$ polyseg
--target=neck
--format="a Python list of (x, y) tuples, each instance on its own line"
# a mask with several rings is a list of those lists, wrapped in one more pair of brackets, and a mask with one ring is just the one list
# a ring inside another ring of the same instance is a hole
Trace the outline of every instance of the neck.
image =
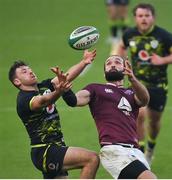
[(21, 90), (28, 91), (39, 91), (38, 86), (37, 88), (37, 84), (35, 85), (30, 86), (26, 86), (22, 85), (20, 88)]
[(154, 26), (153, 24), (149, 29), (145, 30), (138, 29), (138, 30), (140, 33), (145, 35), (148, 34), (153, 30)]
[(119, 81), (114, 81), (108, 82), (105, 84), (109, 84), (117, 87), (123, 87), (123, 80)]

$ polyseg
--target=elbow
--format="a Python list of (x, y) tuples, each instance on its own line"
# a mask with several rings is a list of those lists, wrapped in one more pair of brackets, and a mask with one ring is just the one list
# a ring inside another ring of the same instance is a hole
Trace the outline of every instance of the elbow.
[(150, 97), (148, 93), (142, 100), (141, 102), (141, 106), (143, 106), (143, 107), (148, 105), (149, 101), (150, 101)]

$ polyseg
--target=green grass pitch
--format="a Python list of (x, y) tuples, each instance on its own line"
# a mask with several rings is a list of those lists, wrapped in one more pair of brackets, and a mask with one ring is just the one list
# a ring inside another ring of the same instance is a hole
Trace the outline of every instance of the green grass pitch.
[[(77, 91), (87, 84), (93, 82), (104, 82), (103, 71), (103, 64), (105, 59), (109, 53), (110, 47), (106, 44), (106, 40), (109, 35), (106, 10), (103, 0), (24, 0), (0, 0), (0, 93), (0, 178), (42, 178), (41, 173), (35, 169), (30, 160), (30, 154), (29, 139), (23, 126), (16, 113), (15, 107), (17, 90), (13, 87), (8, 80), (8, 70), (13, 61), (17, 59), (23, 59), (29, 63), (38, 76), (40, 80), (49, 77), (53, 76), (49, 68), (53, 66), (59, 65), (63, 70), (67, 70), (70, 66), (78, 62), (82, 57), (82, 51), (77, 51), (70, 48), (67, 42), (70, 33), (79, 26), (86, 25), (91, 25), (97, 27), (100, 32), (100, 41), (96, 44), (97, 54), (97, 58), (89, 70), (73, 82), (73, 89)], [(94, 150), (98, 152), (99, 147), (96, 128), (88, 109), (88, 107), (74, 109), (67, 107), (63, 101), (59, 100), (57, 104), (61, 117), (61, 122), (64, 135), (67, 144), (71, 146), (79, 146)], [(172, 178), (171, 170), (172, 166), (171, 159), (172, 155), (171, 130), (172, 126), (171, 122), (172, 102), (172, 84), (171, 80), (172, 72), (172, 67), (169, 67), (169, 96), (167, 106), (162, 119), (162, 128), (157, 143), (152, 169), (156, 173), (159, 178)], [(161, 26), (172, 32), (171, 15), (172, 0), (131, 0), (130, 9), (139, 2), (149, 2), (154, 4), (157, 12), (157, 23)], [(101, 165), (97, 173), (97, 178), (107, 179), (111, 178)], [(70, 171), (70, 178), (78, 178), (80, 174), (78, 170)], [(132, 17), (130, 10), (129, 17)]]

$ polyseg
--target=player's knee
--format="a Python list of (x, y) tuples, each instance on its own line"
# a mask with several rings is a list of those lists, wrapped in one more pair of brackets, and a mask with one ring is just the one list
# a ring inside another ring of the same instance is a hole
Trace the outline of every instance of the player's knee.
[(100, 162), (100, 161), (99, 157), (97, 153), (93, 152), (94, 153), (91, 153), (90, 157), (90, 161), (89, 162), (93, 165), (98, 167)]

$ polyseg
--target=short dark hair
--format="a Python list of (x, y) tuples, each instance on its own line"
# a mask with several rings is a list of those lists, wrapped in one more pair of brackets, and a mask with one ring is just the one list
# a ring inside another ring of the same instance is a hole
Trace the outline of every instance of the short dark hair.
[(150, 10), (153, 16), (155, 16), (155, 7), (154, 9), (153, 5), (146, 3), (140, 3), (136, 5), (133, 9), (133, 15), (136, 16), (136, 12), (138, 8)]
[(27, 66), (27, 65), (24, 61), (20, 60), (17, 60), (17, 62), (16, 60), (10, 68), (8, 75), (9, 80), (13, 83), (11, 84), (15, 84), (13, 82), (15, 78), (16, 73), (16, 69), (22, 66)]

